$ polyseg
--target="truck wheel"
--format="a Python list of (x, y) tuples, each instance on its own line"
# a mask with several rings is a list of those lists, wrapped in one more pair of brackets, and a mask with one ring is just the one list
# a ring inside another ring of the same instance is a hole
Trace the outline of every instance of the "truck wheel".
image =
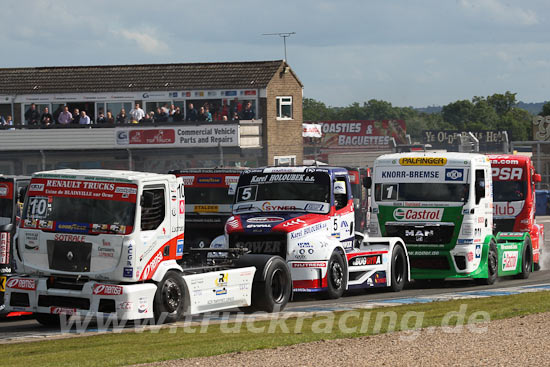
[(167, 323), (171, 323), (177, 321), (182, 315), (184, 311), (186, 292), (186, 286), (180, 274), (175, 271), (168, 271), (160, 283), (158, 284), (153, 303), (154, 315), (155, 321), (159, 321)]
[(498, 255), (496, 245), (491, 239), (489, 246), (489, 251), (487, 260), (488, 274), (488, 278), (480, 278), (476, 279), (476, 282), (481, 285), (491, 285), (495, 283), (498, 273)]
[(35, 316), (36, 321), (37, 321), (43, 326), (59, 328), (60, 326), (60, 319), (59, 315), (50, 314), (42, 313), (36, 313)]
[(404, 249), (400, 246), (395, 246), (393, 250), (391, 262), (391, 284), (390, 289), (395, 292), (398, 292), (402, 290), (407, 280), (407, 264)]
[(344, 260), (342, 256), (338, 251), (334, 251), (331, 256), (328, 264), (327, 277), (327, 283), (328, 287), (327, 294), (328, 298), (334, 299), (340, 298), (343, 294), (346, 288), (347, 284), (347, 277), (345, 271), (345, 265)]
[(264, 311), (269, 313), (282, 311), (290, 299), (292, 291), (292, 281), (290, 271), (285, 261), (279, 257), (271, 258), (264, 269), (265, 279), (255, 279), (253, 283), (252, 294), (252, 306), (245, 311)]
[(532, 248), (531, 241), (529, 237), (527, 237), (523, 247), (521, 270), (521, 271), (516, 277), (520, 279), (528, 279), (530, 275), (532, 266)]

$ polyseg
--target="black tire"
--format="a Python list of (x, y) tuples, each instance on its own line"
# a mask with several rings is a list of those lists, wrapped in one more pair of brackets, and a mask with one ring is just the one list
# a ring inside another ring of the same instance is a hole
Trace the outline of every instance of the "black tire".
[(340, 298), (343, 294), (347, 287), (347, 282), (346, 265), (343, 257), (341, 253), (335, 250), (332, 254), (329, 261), (328, 265), (327, 276), (327, 297), (330, 299), (335, 299)]
[(263, 276), (259, 278), (254, 279), (252, 290), (252, 305), (248, 308), (243, 308), (246, 312), (261, 311), (270, 313), (282, 311), (289, 301), (292, 293), (292, 280), (290, 271), (285, 261), (279, 257), (271, 257), (263, 270)]
[(42, 325), (48, 327), (60, 328), (60, 316), (58, 315), (42, 313), (36, 313), (35, 316), (36, 321), (37, 321)]
[(498, 254), (496, 244), (491, 240), (489, 247), (489, 251), (487, 259), (488, 274), (488, 278), (477, 278), (476, 283), (483, 285), (490, 285), (494, 284), (498, 275)]
[(162, 281), (158, 284), (153, 303), (154, 317), (156, 322), (172, 323), (180, 319), (185, 309), (186, 295), (186, 286), (180, 273), (172, 270), (167, 272)]
[(394, 247), (391, 260), (391, 284), (390, 289), (394, 292), (400, 292), (403, 288), (407, 281), (407, 262), (404, 249), (399, 245)]
[(521, 271), (516, 277), (519, 279), (528, 279), (530, 275), (533, 262), (532, 253), (532, 246), (531, 241), (528, 236), (524, 243), (522, 257), (522, 265)]
[(536, 271), (540, 271), (541, 267), (540, 262), (540, 258), (541, 258), (539, 255), (539, 262), (535, 262), (533, 266), (533, 270)]

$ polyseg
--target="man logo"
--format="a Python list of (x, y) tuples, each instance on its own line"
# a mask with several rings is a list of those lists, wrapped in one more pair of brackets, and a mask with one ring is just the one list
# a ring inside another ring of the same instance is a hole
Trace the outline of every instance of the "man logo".
[(448, 181), (462, 181), (463, 179), (463, 169), (446, 169), (445, 174), (445, 180)]

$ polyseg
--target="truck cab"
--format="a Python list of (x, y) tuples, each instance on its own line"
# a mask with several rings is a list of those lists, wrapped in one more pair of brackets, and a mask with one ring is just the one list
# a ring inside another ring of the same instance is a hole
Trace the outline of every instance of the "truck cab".
[(522, 155), (494, 154), (488, 156), (491, 162), (493, 183), (493, 211), (495, 231), (500, 232), (525, 232), (529, 233), (532, 241), (534, 269), (539, 270), (544, 241), (544, 225), (536, 223), (535, 214), (535, 184), (541, 181), (541, 175), (537, 174), (530, 158)]
[(234, 187), (237, 183), (242, 169), (233, 169), (214, 168), (210, 169), (190, 169), (170, 171), (170, 173), (182, 178), (185, 186), (187, 199), (185, 205), (186, 216), (185, 221), (185, 247), (202, 248), (209, 247), (213, 240), (219, 236), (223, 236), (225, 223), (232, 213), (232, 206), (234, 199)]

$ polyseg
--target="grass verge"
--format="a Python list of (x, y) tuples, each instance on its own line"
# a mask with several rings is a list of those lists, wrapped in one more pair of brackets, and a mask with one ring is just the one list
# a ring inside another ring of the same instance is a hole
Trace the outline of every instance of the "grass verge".
[(550, 292), (541, 292), (476, 299), (468, 299), (362, 310), (317, 314), (312, 317), (293, 318), (250, 322), (213, 324), (201, 331), (201, 327), (170, 328), (152, 331), (114, 333), (73, 338), (0, 345), (3, 364), (7, 366), (115, 366), (212, 355), (289, 345), (320, 340), (366, 336), (390, 331), (413, 330), (420, 327), (440, 326), (457, 327), (473, 322), (501, 319), (549, 311)]

